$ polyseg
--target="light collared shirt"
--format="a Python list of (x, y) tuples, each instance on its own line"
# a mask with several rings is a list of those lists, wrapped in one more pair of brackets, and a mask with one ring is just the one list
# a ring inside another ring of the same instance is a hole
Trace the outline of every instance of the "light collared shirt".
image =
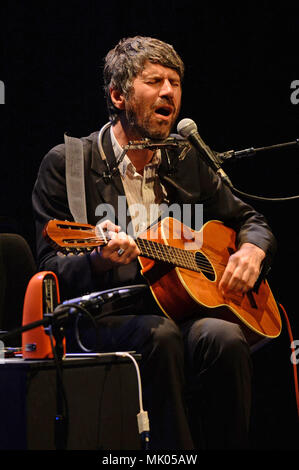
[[(125, 192), (132, 222), (135, 236), (144, 231), (160, 216), (163, 211), (163, 206), (159, 205), (166, 202), (166, 192), (158, 177), (158, 169), (161, 162), (161, 150), (157, 148), (150, 162), (144, 167), (142, 175), (136, 171), (135, 167), (128, 156), (126, 154), (119, 166), (119, 171)], [(116, 138), (113, 131), (112, 125), (110, 129), (111, 140), (116, 160), (119, 158), (123, 150)]]

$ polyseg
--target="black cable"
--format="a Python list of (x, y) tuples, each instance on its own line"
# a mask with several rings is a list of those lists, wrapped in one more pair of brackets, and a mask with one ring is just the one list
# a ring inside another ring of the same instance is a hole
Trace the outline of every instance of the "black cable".
[[(54, 313), (58, 311), (59, 311), (59, 307), (65, 308), (66, 306), (70, 309), (75, 309), (81, 311), (84, 315), (88, 317), (93, 324), (95, 329), (96, 335), (98, 338), (98, 326), (96, 321), (92, 314), (85, 308), (81, 305), (75, 304), (69, 303), (71, 304), (63, 305), (65, 304), (60, 304), (54, 311)], [(81, 341), (79, 332), (78, 323), (79, 318), (77, 315), (75, 326), (76, 326), (75, 333), (76, 339), (79, 346), (83, 351), (89, 353), (94, 351), (94, 350), (86, 348)]]
[(256, 152), (260, 151), (271, 150), (296, 145), (297, 147), (299, 143), (299, 139), (296, 139), (296, 141), (290, 142), (283, 144), (278, 144), (266, 147), (255, 148), (251, 148), (235, 152), (236, 151), (231, 151), (225, 152), (221, 154), (216, 152), (215, 155), (218, 160), (220, 167), (219, 174), (225, 183), (229, 186), (231, 190), (242, 196), (256, 200), (264, 201), (269, 202), (279, 202), (295, 200), (299, 199), (299, 195), (284, 197), (280, 197), (276, 198), (260, 196), (249, 194), (245, 192), (241, 191), (234, 187), (232, 183), (226, 174), (222, 169), (221, 166), (222, 163), (230, 158), (234, 158), (239, 159), (247, 156), (256, 154)]
[(298, 196), (294, 196), (279, 198), (271, 198), (260, 196), (252, 195), (241, 191), (237, 189), (232, 185), (230, 185), (231, 190), (242, 196), (244, 196), (252, 199), (264, 201), (273, 202), (278, 202), (294, 200), (299, 199), (299, 194)]
[(80, 338), (79, 326), (78, 324), (81, 317), (80, 313), (79, 315), (77, 315), (75, 323), (75, 336), (78, 346), (79, 344), (80, 349), (86, 353), (91, 353), (95, 351), (95, 347), (94, 349), (90, 349), (84, 346)]

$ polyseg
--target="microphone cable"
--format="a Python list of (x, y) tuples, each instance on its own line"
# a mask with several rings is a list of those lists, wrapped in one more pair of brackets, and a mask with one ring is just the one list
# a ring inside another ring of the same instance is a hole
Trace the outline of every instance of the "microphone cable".
[(230, 184), (226, 181), (225, 177), (221, 177), (225, 183), (229, 186), (231, 190), (240, 195), (243, 197), (245, 197), (256, 200), (268, 202), (281, 202), (286, 201), (297, 200), (299, 199), (299, 195), (286, 197), (276, 198), (266, 197), (249, 194), (245, 192), (241, 191), (236, 188), (231, 184)]

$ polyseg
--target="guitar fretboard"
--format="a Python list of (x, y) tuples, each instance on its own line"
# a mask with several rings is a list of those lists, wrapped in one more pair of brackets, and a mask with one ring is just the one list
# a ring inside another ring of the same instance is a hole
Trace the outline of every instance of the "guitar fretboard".
[(172, 265), (197, 272), (205, 271), (209, 273), (214, 272), (211, 265), (204, 255), (199, 252), (194, 253), (194, 251), (179, 248), (142, 238), (137, 238), (135, 241), (140, 251), (142, 256), (159, 261), (165, 262)]

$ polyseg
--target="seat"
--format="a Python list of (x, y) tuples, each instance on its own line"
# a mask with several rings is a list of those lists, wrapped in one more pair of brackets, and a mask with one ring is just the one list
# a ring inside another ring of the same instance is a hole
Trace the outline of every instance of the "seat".
[[(35, 273), (37, 269), (33, 254), (30, 247), (25, 239), (21, 235), (13, 233), (0, 233), (0, 330), (5, 331), (9, 331), (22, 325), (22, 318), (24, 297), (28, 282)], [(8, 346), (20, 346), (22, 337), (10, 337)]]

